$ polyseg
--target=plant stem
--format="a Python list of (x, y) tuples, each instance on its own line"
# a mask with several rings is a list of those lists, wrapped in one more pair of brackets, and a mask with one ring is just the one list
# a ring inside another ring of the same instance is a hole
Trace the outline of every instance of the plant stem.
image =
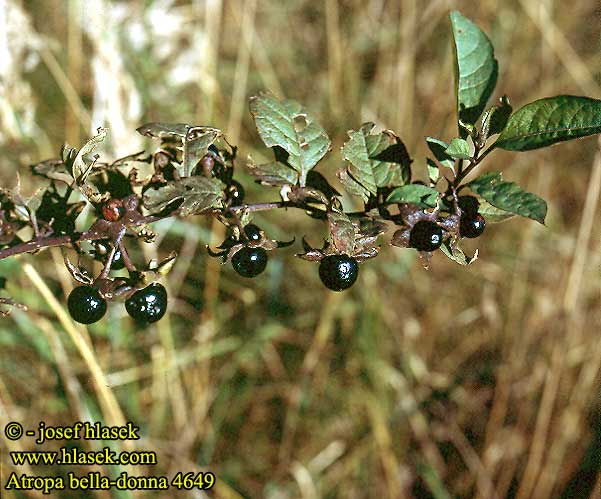
[(229, 207), (229, 211), (235, 212), (245, 210), (251, 212), (264, 211), (274, 209), (294, 207), (292, 208), (296, 208), (300, 207), (289, 202), (282, 201), (280, 202), (263, 203), (251, 204), (247, 204), (236, 206)]
[(101, 273), (99, 275), (97, 279), (98, 280), (105, 279), (107, 278), (109, 273), (117, 250), (117, 246), (113, 246), (110, 251), (106, 260), (106, 262)]
[(495, 147), (494, 143), (479, 156), (479, 150), (475, 150), (475, 156), (470, 160), (470, 164), (468, 166), (465, 170), (459, 172), (453, 183), (453, 187), (457, 188), (464, 179), (478, 166), (481, 162)]
[(120, 240), (119, 243), (119, 251), (120, 249), (122, 259), (125, 266), (130, 273), (136, 271), (136, 268), (128, 254), (127, 250), (124, 245), (122, 240)]
[(87, 231), (76, 237), (68, 235), (60, 236), (53, 236), (36, 239), (0, 250), (0, 260), (5, 258), (23, 253), (31, 252), (50, 247), (61, 246), (75, 242), (86, 241), (91, 241), (105, 238), (106, 236), (98, 234), (97, 232)]
[[(83, 241), (93, 241), (108, 238), (105, 233), (90, 229), (78, 235), (74, 235), (52, 236), (40, 238), (35, 238), (27, 242), (6, 248), (0, 250), (0, 260), (23, 253), (27, 253), (37, 251), (45, 248), (65, 245)], [(266, 211), (274, 209), (289, 208), (294, 208), (326, 214), (326, 210), (310, 206), (305, 206), (287, 201), (281, 201), (277, 202), (248, 204), (233, 206), (226, 209), (234, 214), (245, 209), (250, 212)], [(135, 225), (137, 226), (152, 223), (178, 215), (176, 211), (164, 216), (148, 215), (141, 218)], [(118, 245), (122, 253), (126, 267), (130, 270), (135, 269), (119, 237)], [(365, 211), (345, 213), (350, 217), (359, 217), (365, 215)], [(215, 215), (216, 211), (211, 211), (202, 214), (207, 216)]]
[[(105, 265), (101, 273), (97, 279), (105, 279), (107, 278), (114, 260), (116, 253), (118, 249), (123, 249), (122, 241), (125, 235), (125, 230), (122, 230), (118, 238), (114, 241), (111, 249), (106, 260)], [(123, 250), (122, 255), (123, 258), (123, 253), (127, 253)]]

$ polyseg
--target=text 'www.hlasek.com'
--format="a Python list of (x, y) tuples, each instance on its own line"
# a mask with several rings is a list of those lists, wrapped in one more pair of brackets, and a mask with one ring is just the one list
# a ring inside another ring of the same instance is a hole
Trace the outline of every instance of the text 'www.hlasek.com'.
[[(208, 471), (190, 470), (176, 472), (170, 476), (152, 474), (153, 467), (158, 463), (156, 452), (150, 450), (136, 449), (121, 450), (120, 446), (131, 447), (131, 442), (140, 440), (139, 427), (130, 422), (122, 426), (105, 426), (98, 422), (76, 422), (69, 426), (48, 426), (43, 422), (39, 423), (37, 430), (25, 430), (19, 422), (12, 421), (5, 426), (4, 435), (10, 441), (8, 466), (13, 470), (1, 478), (4, 490), (35, 490), (47, 494), (62, 490), (166, 490), (170, 489), (185, 490), (204, 490), (212, 488), (215, 483), (215, 475)], [(29, 437), (39, 448), (35, 450), (22, 450), (15, 445), (23, 437)], [(43, 446), (52, 445), (52, 442), (65, 443), (60, 448), (51, 450), (43, 450)], [(53, 471), (59, 466), (69, 469), (66, 473), (48, 474), (48, 467)]]

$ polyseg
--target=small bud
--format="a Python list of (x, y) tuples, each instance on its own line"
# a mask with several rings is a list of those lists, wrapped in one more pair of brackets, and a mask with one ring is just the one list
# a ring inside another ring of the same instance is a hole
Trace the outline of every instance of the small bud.
[(121, 219), (125, 213), (125, 209), (121, 200), (119, 199), (111, 199), (102, 206), (102, 215), (104, 219), (111, 222), (115, 222)]

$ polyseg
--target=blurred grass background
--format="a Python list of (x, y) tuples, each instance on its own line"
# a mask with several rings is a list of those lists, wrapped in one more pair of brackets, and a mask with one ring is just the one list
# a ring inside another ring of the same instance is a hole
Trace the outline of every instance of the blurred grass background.
[[(385, 248), (379, 258), (362, 266), (358, 285), (344, 294), (329, 293), (319, 282), (316, 266), (293, 258), (295, 248), (275, 252), (264, 275), (248, 282), (206, 255), (204, 244), (219, 242), (223, 229), (202, 219), (161, 223), (158, 243), (133, 255), (140, 260), (176, 250), (182, 255), (166, 283), (171, 294), (169, 316), (150, 328), (136, 329), (119, 303), (112, 306), (106, 319), (86, 329), (71, 322), (63, 307), (73, 283), (57, 250), (0, 261), (0, 274), (8, 278), (7, 292), (30, 308), (0, 321), (0, 425), (14, 419), (33, 429), (41, 419), (51, 426), (89, 418), (117, 425), (129, 419), (142, 428), (143, 439), (121, 447), (157, 451), (159, 465), (127, 469), (132, 474), (173, 474), (178, 471), (212, 470), (218, 478), (214, 491), (181, 496), (232, 498), (537, 498), (601, 498), (600, 466), (601, 270), (600, 188), (601, 160), (595, 138), (530, 153), (496, 152), (483, 168), (505, 170), (505, 176), (549, 201), (547, 228), (523, 219), (488, 227), (484, 236), (470, 245), (480, 249), (481, 259), (467, 269), (436, 255), (428, 272), (422, 269), (413, 251)], [(222, 128), (244, 156), (266, 157), (247, 110), (247, 98), (263, 89), (301, 101), (319, 119), (334, 140), (333, 154), (318, 168), (331, 179), (340, 163), (337, 153), (347, 131), (368, 120), (399, 132), (417, 162), (425, 171), (425, 134), (449, 140), (454, 134), (450, 9), (460, 9), (490, 35), (501, 70), (495, 98), (507, 93), (515, 108), (537, 98), (562, 93), (601, 97), (601, 4), (593, 0), (481, 0), (415, 0), (155, 1), (0, 0), (0, 175), (3, 186), (12, 186), (19, 170), (26, 193), (37, 187), (27, 174), (27, 165), (57, 155), (63, 142), (78, 146), (100, 125), (111, 129), (105, 158), (132, 153), (150, 145), (134, 132), (141, 123), (154, 120), (208, 124)], [(323, 230), (319, 223), (293, 212), (258, 215), (255, 219), (273, 238), (308, 235), (315, 244)], [(64, 492), (52, 497), (175, 497), (174, 492)], [(11, 443), (2, 437), (3, 484), (12, 469), (5, 450), (39, 449), (30, 438)], [(238, 173), (252, 201), (277, 199), (277, 192), (255, 187), (248, 176)], [(66, 475), (67, 469), (20, 469), (16, 472)], [(101, 449), (100, 442), (81, 442), (85, 450)], [(5, 492), (2, 497), (37, 496)], [(42, 450), (58, 448), (60, 443), (47, 443)]]

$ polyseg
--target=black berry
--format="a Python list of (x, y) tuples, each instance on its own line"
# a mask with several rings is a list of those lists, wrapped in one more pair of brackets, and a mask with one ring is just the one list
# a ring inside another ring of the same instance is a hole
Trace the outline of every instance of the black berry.
[(232, 180), (230, 184), (227, 188), (227, 195), (228, 199), (232, 201), (235, 204), (242, 204), (245, 196), (245, 191), (243, 187), (238, 181)]
[(443, 233), (442, 228), (432, 221), (422, 220), (416, 223), (411, 230), (409, 240), (410, 246), (418, 250), (431, 252), (437, 249), (442, 245), (443, 239)]
[(234, 254), (232, 258), (232, 265), (235, 271), (242, 276), (250, 278), (257, 276), (265, 270), (267, 264), (268, 258), (266, 250), (260, 247), (255, 248), (247, 247), (243, 247)]
[(125, 264), (120, 250), (118, 248), (115, 252), (111, 266), (112, 271), (113, 270), (120, 270), (124, 268)]
[(476, 238), (480, 236), (484, 231), (486, 223), (484, 217), (477, 213), (475, 215), (467, 214), (462, 214), (460, 221), (460, 236), (468, 238)]
[(477, 214), (479, 207), (479, 203), (478, 199), (473, 196), (466, 195), (468, 196), (460, 196), (458, 199), (458, 204), (464, 214), (468, 214), (473, 215)]
[(158, 283), (154, 283), (144, 288), (137, 291), (125, 301), (125, 307), (128, 314), (137, 321), (143, 323), (153, 323), (161, 319), (164, 315), (167, 309), (167, 303), (168, 301), (167, 292), (164, 286)]
[[(96, 260), (101, 262), (106, 263), (109, 254), (111, 250), (109, 245), (104, 242), (99, 242), (95, 244), (95, 249), (93, 255)], [(111, 270), (122, 270), (125, 266), (121, 252), (118, 248), (115, 252), (111, 266)]]
[(67, 303), (69, 312), (72, 318), (76, 321), (83, 324), (90, 324), (99, 321), (105, 314), (107, 310), (107, 303), (97, 290), (91, 286), (83, 285), (73, 289), (68, 298)]
[(99, 188), (100, 192), (109, 192), (111, 197), (114, 198), (120, 199), (130, 195), (133, 193), (132, 187), (129, 178), (118, 170), (109, 170), (102, 173), (104, 174), (92, 178), (92, 182)]
[(355, 282), (358, 276), (359, 270), (358, 262), (354, 258), (347, 255), (329, 255), (321, 260), (319, 268), (319, 276), (326, 287), (334, 291), (341, 291), (350, 288)]
[(261, 238), (261, 229), (257, 226), (253, 224), (249, 224), (244, 227), (244, 232), (247, 238), (251, 241), (258, 242)]

